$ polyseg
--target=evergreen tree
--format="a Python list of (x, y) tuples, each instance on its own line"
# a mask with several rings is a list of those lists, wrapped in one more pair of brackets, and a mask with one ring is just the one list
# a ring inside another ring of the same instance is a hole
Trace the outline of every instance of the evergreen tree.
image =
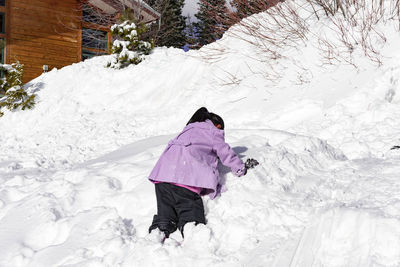
[(182, 15), (182, 11), (184, 4), (184, 0), (155, 0), (153, 8), (161, 14), (161, 24), (156, 31), (155, 43), (158, 46), (178, 47), (179, 48), (183, 47), (186, 43), (185, 26), (186, 28), (186, 18)]
[(143, 59), (144, 61), (144, 56), (150, 54), (153, 47), (154, 47), (152, 43), (141, 40), (141, 36), (146, 30), (146, 25), (136, 25), (133, 21), (129, 20), (125, 20), (122, 24), (116, 24), (111, 27), (111, 32), (113, 36), (117, 38), (113, 43), (112, 48), (113, 57), (112, 61), (108, 63), (108, 67), (116, 68), (120, 69), (125, 67), (131, 64), (139, 64)]
[(156, 0), (145, 0), (143, 1), (149, 5), (149, 6), (154, 7), (156, 2)]
[(196, 48), (198, 48), (199, 47), (197, 35), (197, 31), (195, 25), (191, 20), (191, 19), (190, 15), (187, 19), (187, 25), (185, 30), (186, 38), (186, 42), (185, 49)]
[(216, 40), (221, 38), (223, 34), (228, 28), (227, 23), (228, 8), (227, 8), (225, 0), (200, 0), (198, 4), (199, 4), (199, 11), (195, 15), (198, 20), (198, 22), (194, 24), (196, 28), (198, 35), (197, 37), (199, 45), (202, 46), (210, 43)]
[(231, 0), (231, 5), (236, 8), (236, 13), (239, 17), (240, 18), (244, 18), (249, 16), (266, 10), (277, 3), (281, 1), (279, 0)]
[[(0, 79), (0, 115), (1, 116), (4, 114), (1, 111), (4, 107), (10, 110), (15, 110), (19, 108), (23, 110), (30, 109), (34, 106), (35, 102), (34, 103), (35, 96), (34, 94), (30, 94), (26, 92), (22, 85), (23, 65), (18, 62), (10, 65), (6, 64), (0, 64), (0, 71), (4, 72), (5, 78)], [(4, 95), (2, 97), (1, 94), (3, 91)]]

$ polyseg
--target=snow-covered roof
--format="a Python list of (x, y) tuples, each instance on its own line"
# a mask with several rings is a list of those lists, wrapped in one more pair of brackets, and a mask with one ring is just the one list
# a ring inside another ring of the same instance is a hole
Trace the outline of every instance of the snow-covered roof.
[(144, 21), (149, 21), (158, 19), (161, 15), (146, 3), (144, 1), (140, 0), (89, 0), (89, 3), (99, 8), (105, 12), (109, 14), (112, 14), (118, 12), (118, 10), (122, 7), (120, 6), (125, 6), (134, 10), (139, 9), (141, 14), (144, 16)]
[(135, 8), (133, 2), (137, 3), (140, 7), (152, 13), (158, 17), (159, 17), (162, 15), (156, 11), (146, 3), (144, 1), (140, 0), (133, 0), (135, 1), (129, 0), (118, 0), (123, 3), (130, 8)]

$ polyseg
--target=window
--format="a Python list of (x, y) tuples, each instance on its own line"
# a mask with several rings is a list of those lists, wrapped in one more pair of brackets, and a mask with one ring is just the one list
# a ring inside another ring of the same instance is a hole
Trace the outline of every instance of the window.
[(85, 48), (89, 48), (101, 50), (107, 51), (107, 32), (103, 31), (86, 28), (82, 28), (82, 47)]
[(0, 6), (5, 6), (5, 0), (0, 0)]
[(5, 31), (5, 13), (0, 12), (0, 33), (3, 33), (4, 35)]
[(103, 55), (108, 54), (108, 46), (109, 32), (108, 34), (110, 24), (108, 19), (112, 18), (106, 14), (101, 13), (101, 11), (94, 7), (89, 4), (84, 4), (82, 7), (82, 56), (82, 60), (88, 59), (98, 55)]
[(82, 49), (82, 61), (86, 59), (92, 58), (92, 57), (100, 55), (104, 55), (108, 53), (104, 52), (95, 52), (88, 50)]

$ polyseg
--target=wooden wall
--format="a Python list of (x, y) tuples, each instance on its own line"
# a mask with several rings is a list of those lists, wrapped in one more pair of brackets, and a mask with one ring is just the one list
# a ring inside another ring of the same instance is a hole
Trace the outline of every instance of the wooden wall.
[(11, 63), (19, 60), (24, 66), (24, 83), (40, 75), (43, 71), (43, 65), (48, 65), (50, 70), (55, 67), (60, 68), (81, 60), (81, 12), (79, 8), (78, 0), (7, 0), (7, 33), (7, 43), (6, 62)]

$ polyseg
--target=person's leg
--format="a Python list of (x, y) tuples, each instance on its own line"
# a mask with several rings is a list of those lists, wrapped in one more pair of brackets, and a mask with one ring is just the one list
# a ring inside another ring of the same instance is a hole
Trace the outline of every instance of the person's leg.
[(206, 225), (206, 219), (205, 219), (203, 202), (201, 197), (197, 194), (185, 188), (175, 186), (173, 193), (176, 203), (175, 208), (178, 218), (178, 222), (177, 226), (183, 236), (183, 229), (185, 224), (189, 222), (194, 222), (197, 224), (201, 223)]
[(171, 190), (167, 183), (159, 183), (155, 185), (155, 189), (157, 201), (157, 215), (154, 215), (152, 224), (149, 229), (149, 233), (150, 232), (158, 227), (161, 231), (165, 233), (167, 238), (172, 232), (176, 231), (177, 227), (178, 218), (175, 209), (174, 210), (175, 201), (171, 192)]

